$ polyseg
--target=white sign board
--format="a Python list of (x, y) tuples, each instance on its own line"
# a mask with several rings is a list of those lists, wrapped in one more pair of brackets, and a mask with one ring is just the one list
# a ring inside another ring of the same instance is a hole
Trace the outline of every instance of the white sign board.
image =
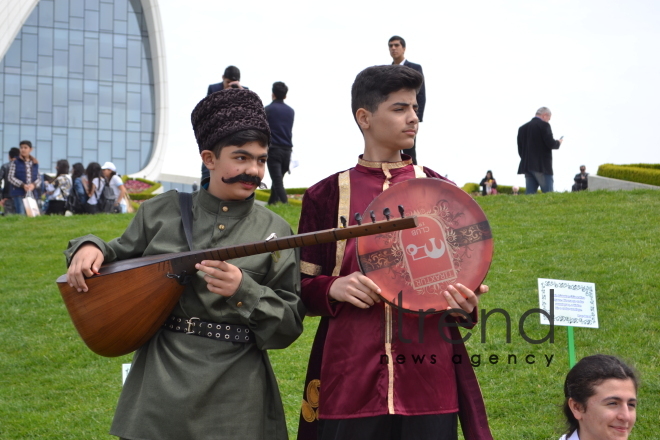
[[(538, 279), (538, 287), (540, 308), (546, 311), (552, 315), (551, 306), (551, 293), (554, 300), (554, 325), (593, 328), (598, 328), (598, 319), (596, 303), (595, 283), (546, 279)], [(544, 314), (540, 314), (541, 320), (541, 324), (550, 325), (549, 320)]]
[(128, 363), (124, 363), (123, 365), (122, 363), (122, 386), (125, 382), (127, 377), (130, 370), (132, 364)]

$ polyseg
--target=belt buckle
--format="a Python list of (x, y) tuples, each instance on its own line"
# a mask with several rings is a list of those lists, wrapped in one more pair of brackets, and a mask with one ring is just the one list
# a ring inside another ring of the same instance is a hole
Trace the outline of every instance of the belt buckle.
[(190, 319), (186, 320), (186, 322), (188, 326), (186, 330), (186, 334), (193, 334), (196, 332), (192, 331), (192, 327), (196, 324), (192, 321), (195, 320), (199, 321), (199, 318), (195, 317), (191, 317)]

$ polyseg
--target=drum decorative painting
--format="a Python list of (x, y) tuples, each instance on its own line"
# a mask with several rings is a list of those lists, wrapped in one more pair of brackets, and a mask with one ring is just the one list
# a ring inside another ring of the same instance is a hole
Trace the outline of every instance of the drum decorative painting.
[(460, 283), (475, 291), (484, 279), (491, 264), (493, 252), (493, 241), (490, 227), (484, 212), (472, 197), (454, 185), (439, 179), (421, 178), (397, 183), (381, 194), (370, 204), (362, 218), (368, 218), (371, 211), (382, 212), (385, 207), (403, 205), (405, 216), (418, 216), (418, 228), (357, 238), (357, 252), (361, 271), (381, 288), (381, 295), (385, 301), (406, 311), (418, 313), (442, 312), (449, 306), (442, 294), (450, 284)]

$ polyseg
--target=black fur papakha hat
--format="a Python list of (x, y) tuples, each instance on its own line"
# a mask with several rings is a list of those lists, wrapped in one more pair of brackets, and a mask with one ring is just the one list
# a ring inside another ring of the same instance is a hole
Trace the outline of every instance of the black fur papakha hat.
[(200, 101), (191, 114), (192, 125), (199, 148), (200, 153), (204, 150), (212, 150), (223, 138), (243, 130), (257, 130), (266, 134), (270, 141), (270, 131), (262, 101), (256, 93), (246, 89), (229, 88), (213, 93)]

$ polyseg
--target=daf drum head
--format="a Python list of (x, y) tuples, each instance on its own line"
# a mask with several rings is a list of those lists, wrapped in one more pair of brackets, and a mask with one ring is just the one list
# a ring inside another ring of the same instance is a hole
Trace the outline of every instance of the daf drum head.
[(362, 272), (376, 283), (381, 289), (381, 296), (386, 302), (410, 312), (443, 312), (448, 306), (443, 294), (450, 284), (460, 283), (474, 291), (478, 288), (486, 276), (492, 260), (493, 242), (490, 227), (484, 212), (471, 196), (453, 184), (434, 178), (419, 178), (397, 183), (379, 195), (369, 206), (362, 218), (369, 218), (370, 211), (382, 212), (384, 208), (403, 205), (405, 217), (414, 215), (418, 216), (418, 227), (384, 234), (361, 237), (357, 239), (358, 260)]

